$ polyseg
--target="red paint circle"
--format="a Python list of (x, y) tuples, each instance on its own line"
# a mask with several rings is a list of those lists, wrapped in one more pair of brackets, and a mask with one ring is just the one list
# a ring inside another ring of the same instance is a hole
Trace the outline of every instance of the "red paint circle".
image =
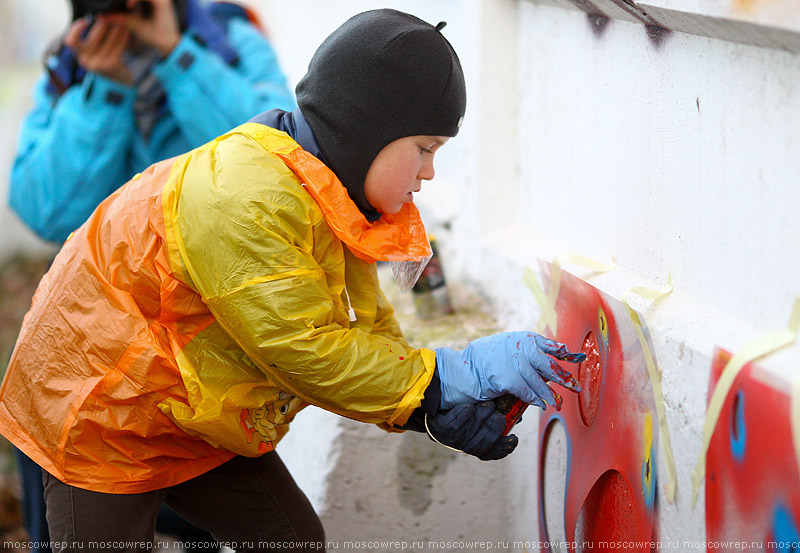
[(590, 331), (584, 339), (581, 351), (586, 355), (586, 359), (578, 365), (578, 379), (581, 385), (581, 391), (579, 395), (579, 407), (581, 419), (586, 426), (590, 426), (594, 420), (598, 410), (602, 378), (602, 366), (599, 346), (594, 333)]
[[(622, 543), (634, 543), (637, 525), (633, 510), (633, 494), (627, 480), (617, 471), (612, 469), (603, 473), (593, 486), (581, 508), (575, 530), (575, 541), (583, 546), (578, 550), (594, 551), (595, 553), (618, 552)], [(645, 548), (633, 546), (624, 550), (628, 551), (650, 551), (649, 543)]]

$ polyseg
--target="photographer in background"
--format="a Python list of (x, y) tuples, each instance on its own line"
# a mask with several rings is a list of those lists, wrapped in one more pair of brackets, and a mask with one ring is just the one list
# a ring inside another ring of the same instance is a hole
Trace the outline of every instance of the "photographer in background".
[[(259, 113), (276, 108), (292, 110), (296, 105), (273, 49), (250, 11), (233, 3), (192, 0), (72, 0), (73, 20), (66, 33), (55, 42), (46, 56), (46, 70), (34, 89), (34, 106), (23, 122), (10, 180), (10, 205), (31, 230), (45, 240), (60, 244), (85, 221), (103, 199), (138, 172), (157, 161), (178, 155), (214, 138)], [(31, 542), (49, 541), (45, 518), (40, 468), (17, 451), (23, 481), (25, 520)], [(198, 534), (173, 513), (164, 513), (159, 518), (159, 530), (187, 541), (210, 537), (207, 533)], [(33, 551), (50, 551), (46, 545)]]
[[(34, 90), (34, 107), (23, 122), (10, 181), (10, 204), (23, 221), (43, 239), (61, 244), (87, 218), (102, 200), (136, 173), (156, 161), (181, 154), (212, 139), (264, 111), (275, 108), (292, 110), (296, 106), (272, 47), (245, 9), (225, 2), (202, 3), (198, 0), (151, 0), (146, 3), (134, 0), (72, 0), (74, 20), (62, 39), (56, 42), (46, 62), (47, 70)], [(118, 3), (128, 11), (94, 12), (90, 10)]]

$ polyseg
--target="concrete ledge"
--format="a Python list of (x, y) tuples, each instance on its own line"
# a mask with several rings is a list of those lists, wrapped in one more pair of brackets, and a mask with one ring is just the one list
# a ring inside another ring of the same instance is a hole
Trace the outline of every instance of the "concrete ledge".
[[(721, 0), (700, 3), (681, 0), (652, 0), (648, 2), (635, 2), (631, 0), (531, 0), (535, 2), (584, 11), (594, 18), (617, 19), (640, 23), (652, 28), (654, 41), (662, 40), (664, 30), (685, 33), (733, 42), (782, 50), (800, 54), (800, 7), (787, 1), (767, 3)], [(603, 25), (602, 19), (595, 24)]]

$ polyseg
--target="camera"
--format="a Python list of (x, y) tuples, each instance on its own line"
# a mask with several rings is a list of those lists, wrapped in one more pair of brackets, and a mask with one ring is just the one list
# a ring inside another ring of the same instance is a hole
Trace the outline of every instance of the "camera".
[(105, 13), (118, 12), (134, 12), (138, 13), (144, 17), (149, 17), (152, 13), (152, 4), (145, 0), (139, 0), (132, 10), (127, 7), (127, 0), (71, 0), (73, 15), (73, 21), (85, 16)]

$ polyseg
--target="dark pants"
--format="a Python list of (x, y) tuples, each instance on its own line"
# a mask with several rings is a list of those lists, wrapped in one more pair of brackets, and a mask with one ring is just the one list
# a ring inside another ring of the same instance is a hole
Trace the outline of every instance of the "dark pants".
[[(17, 448), (12, 446), (21, 481), (22, 493), (23, 520), (25, 524), (27, 534), (31, 543), (30, 553), (51, 553), (49, 532), (46, 517), (46, 507), (43, 494), (43, 471), (38, 465)], [(215, 553), (219, 548), (208, 547), (208, 543), (213, 541), (212, 536), (207, 532), (187, 522), (164, 504), (159, 510), (155, 531), (175, 538), (179, 541), (188, 544), (184, 549), (185, 553)], [(196, 547), (190, 546), (195, 543), (204, 545)]]
[(204, 474), (172, 487), (139, 494), (110, 494), (88, 491), (65, 484), (44, 471), (45, 500), (53, 550), (59, 552), (119, 551), (130, 552), (151, 551), (154, 547), (155, 523), (160, 506), (165, 503), (186, 520), (209, 531), (219, 542), (237, 551), (324, 551), (324, 532), (318, 516), (274, 451), (257, 458), (237, 457)]
[(50, 553), (50, 548), (46, 544), (50, 541), (45, 512), (45, 505), (43, 496), (42, 469), (33, 461), (17, 448), (12, 446), (16, 463), (20, 477), (22, 490), (22, 508), (23, 520), (29, 540), (32, 544), (31, 553)]

